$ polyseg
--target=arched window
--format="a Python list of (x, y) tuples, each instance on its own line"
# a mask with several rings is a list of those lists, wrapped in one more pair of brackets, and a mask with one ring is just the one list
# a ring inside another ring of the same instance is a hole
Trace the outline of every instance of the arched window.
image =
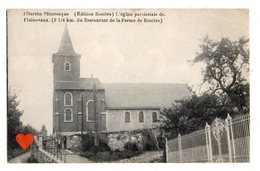
[(64, 94), (64, 106), (73, 106), (73, 97), (71, 93), (69, 92), (68, 92)]
[(64, 111), (64, 122), (73, 122), (73, 114), (72, 109), (68, 108), (67, 107)]
[(86, 117), (87, 121), (95, 121), (96, 119), (95, 109), (94, 102), (93, 100), (89, 100), (87, 103), (86, 108)]
[(144, 123), (144, 116), (143, 112), (140, 112), (139, 115), (139, 123)]
[(125, 123), (130, 123), (130, 114), (131, 113), (127, 112), (125, 114)]
[(69, 62), (65, 62), (64, 65), (64, 71), (71, 71), (71, 64)]
[(152, 120), (153, 122), (157, 122), (157, 114), (158, 113), (154, 112), (152, 114)]

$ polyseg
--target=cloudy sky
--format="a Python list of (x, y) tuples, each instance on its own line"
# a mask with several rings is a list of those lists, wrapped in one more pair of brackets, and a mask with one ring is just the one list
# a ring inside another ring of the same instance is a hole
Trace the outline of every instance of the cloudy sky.
[[(81, 60), (81, 77), (88, 77), (92, 74), (103, 82), (133, 82), (156, 83), (186, 83), (190, 86), (200, 84), (202, 78), (201, 73), (202, 65), (192, 65), (187, 61), (193, 59), (199, 50), (199, 45), (202, 39), (207, 35), (214, 40), (218, 40), (222, 37), (227, 37), (233, 40), (243, 36), (248, 37), (248, 11), (244, 10), (164, 10), (163, 24), (152, 23), (68, 23), (68, 27), (75, 52), (82, 55)], [(52, 98), (53, 86), (52, 82), (53, 78), (52, 71), (52, 54), (57, 52), (63, 32), (65, 23), (42, 23), (24, 22), (23, 12), (27, 11), (36, 12), (31, 10), (21, 10), (19, 11), (9, 11), (8, 16), (8, 76), (9, 86), (16, 90), (20, 100), (20, 109), (25, 110), (21, 119), (25, 124), (29, 124), (39, 129), (45, 124), (50, 134), (52, 131)], [(72, 17), (76, 10), (67, 11)], [(96, 12), (89, 10), (79, 10), (86, 12)], [(140, 12), (153, 12), (154, 10), (143, 11)]]

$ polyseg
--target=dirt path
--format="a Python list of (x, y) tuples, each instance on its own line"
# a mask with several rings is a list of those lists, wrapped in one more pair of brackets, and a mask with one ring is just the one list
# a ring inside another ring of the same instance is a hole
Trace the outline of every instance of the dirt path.
[(82, 157), (76, 154), (71, 151), (67, 150), (64, 150), (64, 151), (66, 154), (66, 163), (94, 163), (88, 159), (84, 157)]

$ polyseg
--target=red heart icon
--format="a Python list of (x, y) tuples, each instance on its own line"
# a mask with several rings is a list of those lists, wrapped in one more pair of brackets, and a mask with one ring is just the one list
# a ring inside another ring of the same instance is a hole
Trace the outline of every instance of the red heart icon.
[(23, 150), (26, 150), (31, 144), (34, 140), (34, 136), (31, 134), (27, 134), (25, 135), (20, 133), (16, 135), (16, 140), (19, 145), (20, 145)]

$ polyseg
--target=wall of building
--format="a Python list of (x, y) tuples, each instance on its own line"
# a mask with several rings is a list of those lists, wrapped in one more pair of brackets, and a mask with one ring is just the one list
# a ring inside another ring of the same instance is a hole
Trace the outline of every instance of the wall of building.
[[(140, 129), (153, 128), (159, 125), (161, 123), (157, 122), (153, 122), (152, 117), (152, 113), (155, 112), (157, 113), (157, 119), (159, 119), (160, 110), (152, 110), (146, 109), (144, 110), (107, 110), (106, 113), (107, 122), (106, 123), (106, 127), (108, 132), (126, 131), (130, 131)], [(125, 113), (128, 112), (130, 113), (130, 123), (125, 123)], [(143, 112), (144, 116), (144, 122), (142, 123), (139, 122), (139, 113), (142, 112)]]
[[(53, 64), (54, 64), (53, 68), (53, 72), (54, 80), (57, 81), (79, 81), (80, 75), (80, 55), (72, 54), (67, 54), (69, 55), (63, 54), (64, 55), (57, 54), (53, 54)], [(71, 70), (69, 71), (64, 71), (64, 64), (67, 62), (69, 62), (71, 66)]]
[[(93, 94), (92, 90), (84, 90), (86, 91), (74, 90), (69, 91), (61, 90), (55, 90), (54, 92), (53, 105), (53, 116), (54, 132), (80, 132), (82, 128), (82, 116), (83, 118), (83, 131), (95, 130), (95, 122), (91, 121), (87, 121), (86, 116), (86, 105), (89, 100), (93, 100)], [(97, 92), (97, 113), (101, 113), (105, 111), (104, 96), (104, 91), (102, 90)], [(64, 111), (67, 107), (68, 108), (72, 109), (73, 113), (73, 121), (71, 122), (64, 122)], [(64, 106), (64, 95), (66, 92), (70, 92), (72, 94), (73, 98), (73, 105), (71, 106)], [(84, 94), (83, 99), (83, 113), (82, 110), (82, 106), (81, 101), (79, 101), (81, 98), (82, 93)], [(58, 100), (58, 102), (55, 101)]]

